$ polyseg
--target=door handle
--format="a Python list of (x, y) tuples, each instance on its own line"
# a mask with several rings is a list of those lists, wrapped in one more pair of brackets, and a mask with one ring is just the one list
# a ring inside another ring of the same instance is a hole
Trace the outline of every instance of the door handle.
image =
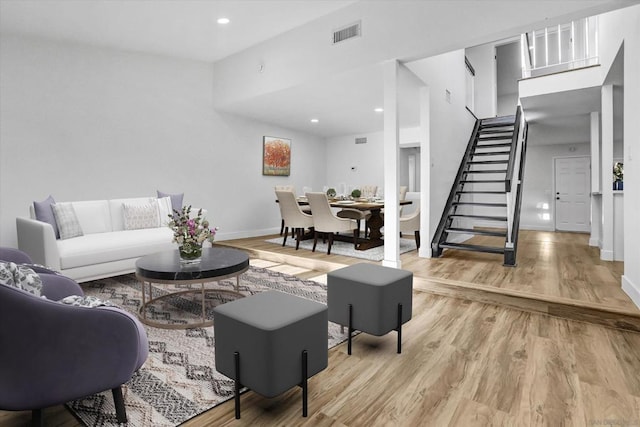
[(560, 200), (560, 197), (556, 197), (556, 200)]

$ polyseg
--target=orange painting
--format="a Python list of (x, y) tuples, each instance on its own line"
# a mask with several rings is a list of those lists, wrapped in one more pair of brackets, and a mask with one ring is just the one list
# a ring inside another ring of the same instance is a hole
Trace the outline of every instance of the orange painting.
[(291, 147), (291, 139), (263, 136), (263, 175), (282, 176), (290, 176)]

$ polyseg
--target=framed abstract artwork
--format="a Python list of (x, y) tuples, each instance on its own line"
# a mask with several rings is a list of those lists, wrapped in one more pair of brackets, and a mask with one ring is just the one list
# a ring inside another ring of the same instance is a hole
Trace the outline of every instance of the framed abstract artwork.
[(263, 139), (263, 175), (276, 176), (290, 176), (291, 149), (291, 140), (289, 139), (276, 137), (264, 136)]

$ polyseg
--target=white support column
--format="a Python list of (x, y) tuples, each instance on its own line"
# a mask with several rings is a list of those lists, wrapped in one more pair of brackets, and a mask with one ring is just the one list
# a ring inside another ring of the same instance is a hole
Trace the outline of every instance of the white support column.
[(384, 227), (384, 259), (381, 265), (397, 268), (401, 267), (399, 248), (399, 211), (397, 207), (399, 203), (399, 174), (398, 169), (399, 161), (398, 157), (399, 145), (398, 104), (398, 87), (399, 65), (398, 60), (389, 60), (384, 65), (384, 146), (383, 150), (384, 156), (384, 192), (385, 204)]
[(614, 253), (613, 249), (614, 239), (614, 223), (613, 200), (612, 178), (613, 156), (613, 141), (614, 137), (613, 132), (614, 127), (613, 108), (613, 85), (604, 85), (602, 88), (602, 106), (601, 110), (602, 130), (602, 175), (601, 179), (602, 197), (602, 245), (600, 253), (600, 259), (610, 261), (614, 259)]
[(591, 161), (592, 176), (591, 177), (591, 193), (601, 193), (601, 180), (600, 182), (602, 167), (601, 161), (600, 126), (600, 117), (599, 112), (590, 112), (590, 139)]
[(591, 112), (590, 118), (591, 122), (590, 131), (591, 171), (591, 232), (589, 241), (589, 245), (595, 247), (601, 247), (602, 243), (602, 206), (601, 183), (602, 168), (601, 159), (600, 128), (600, 116), (599, 112)]
[(420, 163), (421, 167), (420, 184), (421, 191), (420, 202), (420, 228), (421, 246), (419, 250), (419, 257), (427, 258), (431, 258), (431, 244), (432, 234), (435, 230), (438, 222), (431, 224), (431, 214), (430, 205), (431, 189), (430, 185), (431, 179), (430, 133), (430, 90), (428, 86), (422, 86), (419, 90), (420, 112), (420, 133), (419, 137), (421, 142), (420, 155)]

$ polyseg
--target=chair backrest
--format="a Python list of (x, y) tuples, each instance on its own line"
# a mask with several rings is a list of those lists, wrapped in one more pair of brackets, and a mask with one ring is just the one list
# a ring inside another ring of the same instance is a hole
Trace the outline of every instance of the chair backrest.
[(408, 188), (407, 186), (400, 186), (399, 191), (399, 200), (402, 201), (406, 199), (406, 196)]
[(418, 206), (414, 212), (409, 215), (405, 217), (400, 217), (399, 226), (400, 232), (413, 232), (420, 229), (420, 207)]
[(342, 220), (336, 217), (331, 210), (326, 194), (321, 192), (311, 192), (306, 194), (312, 213), (315, 230), (321, 232), (332, 232), (342, 227)]
[(33, 262), (29, 255), (24, 252), (14, 248), (4, 247), (0, 247), (0, 260), (2, 261), (13, 262), (17, 264), (32, 264)]
[(276, 191), (276, 194), (279, 204), (281, 215), (287, 227), (296, 228), (305, 228), (313, 226), (313, 220), (312, 216), (302, 212), (292, 191)]

